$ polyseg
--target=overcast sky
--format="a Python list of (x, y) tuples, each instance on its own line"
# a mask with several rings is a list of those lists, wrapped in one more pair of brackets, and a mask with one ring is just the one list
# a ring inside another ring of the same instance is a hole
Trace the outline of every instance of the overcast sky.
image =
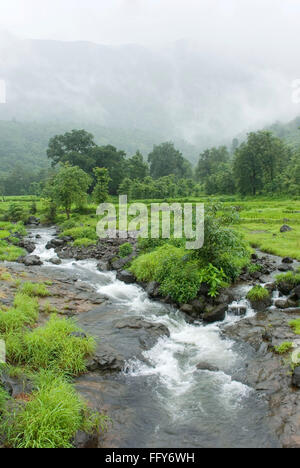
[(0, 27), (24, 38), (70, 40), (84, 40), (108, 44), (120, 44), (127, 43), (150, 44), (173, 41), (183, 38), (191, 38), (206, 42), (207, 46), (211, 45), (229, 46), (234, 48), (245, 47), (249, 50), (260, 42), (263, 48), (267, 45), (275, 51), (276, 45), (280, 48), (292, 45), (294, 41), (299, 42), (300, 1), (296, 0), (1, 0), (0, 13)]
[[(167, 45), (186, 38), (196, 52), (212, 70), (216, 69), (220, 78), (231, 71), (232, 75), (231, 81), (234, 82), (234, 74), (245, 74), (245, 85), (243, 89), (233, 88), (231, 93), (227, 89), (228, 97), (238, 100), (239, 92), (246, 96), (240, 99), (240, 104), (245, 110), (245, 120), (241, 119), (240, 126), (244, 128), (246, 122), (260, 125), (264, 122), (271, 122), (276, 119), (288, 119), (300, 113), (300, 103), (295, 104), (292, 100), (292, 82), (300, 78), (299, 52), (300, 34), (299, 22), (300, 16), (300, 0), (1, 0), (0, 13), (0, 28), (21, 38), (75, 41), (86, 41), (115, 46), (131, 43), (153, 47), (168, 51)], [(267, 93), (270, 97), (266, 106), (263, 98)], [(196, 79), (203, 79), (204, 68)], [(218, 99), (216, 106), (220, 108)], [(3, 40), (1, 45), (6, 48)]]

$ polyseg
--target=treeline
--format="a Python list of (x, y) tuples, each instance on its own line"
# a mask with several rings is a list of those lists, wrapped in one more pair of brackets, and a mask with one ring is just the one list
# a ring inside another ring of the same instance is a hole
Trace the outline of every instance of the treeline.
[(107, 169), (107, 192), (112, 195), (127, 194), (129, 198), (136, 199), (155, 198), (159, 199), (181, 197), (198, 196), (204, 193), (211, 195), (218, 194), (263, 195), (286, 194), (294, 196), (300, 195), (300, 166), (299, 149), (292, 148), (269, 131), (261, 131), (249, 134), (246, 141), (239, 144), (238, 140), (234, 140), (230, 149), (225, 146), (207, 149), (200, 154), (198, 163), (194, 169), (191, 164), (171, 142), (155, 145), (146, 160), (138, 150), (132, 157), (127, 157), (125, 152), (111, 145), (100, 146), (95, 143), (94, 136), (84, 130), (75, 130), (50, 138), (47, 154), (52, 166), (50, 170), (44, 169), (35, 174), (29, 174), (25, 168), (19, 167), (7, 175), (0, 177), (0, 190), (2, 194), (9, 195), (27, 194), (42, 195), (49, 181), (55, 177), (59, 167), (67, 164), (72, 167), (78, 167), (90, 177), (89, 193), (92, 193), (97, 183), (97, 168)]

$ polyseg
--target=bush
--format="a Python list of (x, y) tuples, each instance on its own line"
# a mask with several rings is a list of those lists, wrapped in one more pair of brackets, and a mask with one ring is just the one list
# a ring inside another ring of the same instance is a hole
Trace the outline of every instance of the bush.
[(87, 247), (93, 245), (95, 245), (95, 240), (90, 239), (86, 238), (78, 238), (80, 239), (76, 239), (73, 243), (74, 246), (83, 247)]
[(8, 221), (17, 222), (26, 220), (27, 214), (23, 206), (19, 204), (15, 203), (11, 203), (8, 208), (7, 212), (4, 215), (4, 219)]
[(96, 229), (91, 227), (73, 227), (75, 228), (67, 229), (65, 230), (62, 235), (65, 236), (71, 236), (74, 240), (81, 239), (89, 239), (95, 241), (99, 240), (98, 239), (96, 231)]
[(121, 258), (124, 258), (128, 256), (133, 252), (133, 248), (131, 244), (127, 242), (127, 243), (122, 244), (119, 248), (119, 254)]
[(248, 299), (252, 302), (263, 301), (270, 298), (270, 294), (268, 290), (263, 287), (259, 285), (257, 285), (250, 290), (247, 295), (247, 299)]
[(6, 403), (9, 398), (9, 396), (7, 392), (0, 386), (0, 417), (1, 419), (1, 414), (3, 411), (5, 407)]

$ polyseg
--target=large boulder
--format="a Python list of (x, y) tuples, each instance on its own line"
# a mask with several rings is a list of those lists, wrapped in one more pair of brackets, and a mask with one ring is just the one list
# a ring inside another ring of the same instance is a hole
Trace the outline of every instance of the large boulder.
[(197, 370), (213, 372), (219, 372), (219, 368), (210, 364), (206, 362), (201, 362), (196, 365)]
[(282, 259), (282, 263), (291, 264), (293, 263), (293, 259), (289, 257), (285, 257)]
[(127, 270), (124, 270), (117, 273), (117, 279), (126, 283), (127, 284), (131, 284), (135, 283), (135, 277), (131, 272)]
[(61, 259), (57, 257), (54, 257), (50, 259), (49, 262), (55, 265), (60, 265), (62, 263)]
[(282, 272), (284, 272), (293, 271), (293, 267), (289, 264), (285, 263), (281, 263), (283, 264), (279, 265), (278, 270)]
[(25, 240), (21, 240), (18, 244), (18, 246), (25, 249), (29, 254), (33, 253), (36, 248), (36, 245), (31, 241), (27, 239), (23, 239)]
[(28, 256), (24, 257), (22, 263), (24, 263), (24, 265), (29, 267), (32, 266), (39, 266), (43, 264), (39, 256), (33, 255), (32, 256)]
[(215, 322), (222, 321), (225, 319), (228, 306), (227, 304), (221, 304), (216, 307), (212, 307), (212, 309), (208, 311), (203, 314), (202, 318), (204, 322), (211, 323)]

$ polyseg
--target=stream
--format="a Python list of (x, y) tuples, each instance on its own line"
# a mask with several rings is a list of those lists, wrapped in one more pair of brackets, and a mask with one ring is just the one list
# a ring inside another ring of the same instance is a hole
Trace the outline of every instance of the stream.
[[(223, 329), (234, 321), (244, 319), (228, 312), (224, 322), (208, 325), (197, 323), (191, 324), (186, 322), (181, 312), (168, 305), (150, 300), (144, 290), (137, 285), (128, 285), (117, 280), (115, 272), (100, 272), (97, 268), (97, 262), (92, 260), (86, 261), (65, 260), (58, 266), (52, 265), (46, 261), (56, 256), (54, 250), (46, 250), (45, 245), (55, 236), (55, 229), (39, 228), (32, 231), (33, 238), (38, 234), (42, 237), (35, 240), (36, 248), (33, 254), (40, 256), (47, 271), (53, 271), (54, 276), (64, 275), (88, 283), (101, 295), (107, 297), (109, 306), (118, 312), (120, 318), (127, 316), (139, 316), (149, 321), (163, 324), (170, 330), (170, 337), (160, 338), (153, 348), (144, 352), (144, 359), (140, 360), (133, 357), (129, 359), (123, 372), (112, 376), (96, 377), (111, 386), (110, 403), (116, 414), (123, 415), (118, 424), (119, 447), (188, 447), (192, 448), (227, 447), (278, 447), (280, 443), (267, 424), (267, 404), (256, 392), (236, 379), (239, 372), (246, 372), (247, 362), (253, 352), (247, 345), (238, 344), (224, 337)], [(88, 322), (84, 316), (78, 321), (87, 331), (101, 338), (101, 317), (96, 325)], [(245, 298), (248, 289), (244, 287), (239, 290), (241, 299), (239, 304), (248, 306), (246, 317), (253, 316), (254, 312)], [(205, 362), (221, 370), (213, 372), (197, 370), (196, 366), (200, 362)], [(130, 347), (129, 341), (126, 346)]]

